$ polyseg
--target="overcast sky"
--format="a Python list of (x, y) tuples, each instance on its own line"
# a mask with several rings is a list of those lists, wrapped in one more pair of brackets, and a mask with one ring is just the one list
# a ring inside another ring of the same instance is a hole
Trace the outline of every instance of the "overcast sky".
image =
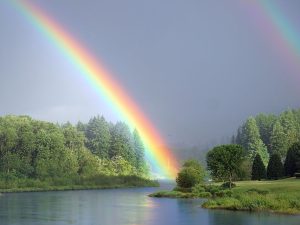
[[(201, 145), (230, 136), (247, 117), (261, 112), (270, 113), (278, 113), (288, 108), (298, 108), (300, 104), (299, 97), (300, 71), (291, 68), (283, 58), (262, 30), (259, 22), (252, 17), (239, 0), (187, 0), (150, 0), (92, 0), (87, 1), (77, 0), (40, 0), (35, 2), (52, 16), (99, 59), (128, 92), (146, 114), (166, 140), (171, 144)], [(0, 8), (0, 115), (11, 114), (26, 114), (35, 118), (59, 122), (76, 122), (80, 120), (86, 122), (93, 115), (102, 114), (109, 120), (114, 121), (118, 120), (104, 100), (98, 97), (78, 72), (52, 43), (13, 8), (9, 1), (0, 1)], [(275, 1), (296, 29), (300, 32), (300, 4), (299, 0), (283, 1)]]

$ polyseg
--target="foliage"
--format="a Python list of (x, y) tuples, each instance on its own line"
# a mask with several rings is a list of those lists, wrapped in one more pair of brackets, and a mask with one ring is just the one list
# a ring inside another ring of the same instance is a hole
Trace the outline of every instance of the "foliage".
[(179, 173), (178, 174), (176, 179), (177, 185), (178, 187), (185, 188), (191, 188), (197, 184), (202, 183), (204, 179), (205, 173), (204, 169), (203, 168), (199, 162), (195, 160), (187, 160), (183, 165), (183, 167)]
[(76, 178), (84, 178), (100, 176), (133, 176), (148, 177), (149, 171), (145, 161), (144, 154), (145, 150), (137, 131), (131, 132), (125, 123), (110, 124), (102, 117), (93, 117), (88, 124), (78, 123), (76, 127), (69, 123), (60, 125), (42, 121), (34, 120), (27, 116), (5, 116), (0, 118), (0, 174), (7, 178), (12, 177), (16, 177), (20, 179), (37, 180), (42, 182), (50, 180), (72, 180)]
[(265, 179), (266, 177), (266, 169), (259, 154), (257, 154), (253, 162), (252, 168), (251, 179), (254, 180), (258, 180)]
[(254, 157), (258, 154), (260, 154), (263, 161), (265, 165), (268, 163), (269, 157), (268, 152), (266, 146), (261, 139), (258, 127), (256, 121), (253, 117), (249, 117), (246, 122), (242, 127), (242, 131), (241, 142), (242, 145), (246, 151), (248, 159), (249, 158), (253, 163)]
[(237, 187), (233, 189), (231, 196), (220, 196), (209, 200), (202, 205), (204, 208), (219, 209), (239, 210), (258, 211), (266, 211), (283, 213), (296, 214), (300, 214), (300, 193), (299, 195), (300, 182), (295, 179), (287, 179), (283, 180), (271, 181), (266, 182), (262, 181), (249, 181), (237, 182)]
[(243, 148), (239, 145), (235, 145), (229, 144), (231, 145), (221, 145), (214, 148), (207, 153), (207, 166), (211, 173), (211, 174), (215, 179), (220, 180), (226, 180), (232, 183), (234, 176), (240, 172), (240, 166), (243, 160), (243, 156), (244, 152)]
[(284, 163), (285, 175), (288, 176), (294, 176), (294, 175), (300, 168), (297, 168), (297, 164), (298, 166), (300, 162), (300, 143), (298, 142), (294, 144), (289, 148), (289, 149), (287, 153), (286, 158)]
[(277, 154), (272, 154), (267, 169), (267, 178), (270, 179), (277, 179), (282, 178), (284, 174), (283, 165), (281, 161), (281, 159), (279, 155)]

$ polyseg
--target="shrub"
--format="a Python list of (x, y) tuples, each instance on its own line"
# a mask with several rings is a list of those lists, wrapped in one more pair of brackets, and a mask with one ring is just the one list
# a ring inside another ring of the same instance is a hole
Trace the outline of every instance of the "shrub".
[(196, 185), (192, 188), (192, 193), (199, 194), (203, 192), (205, 192), (205, 188), (202, 186), (204, 185), (198, 184)]
[(200, 198), (211, 198), (212, 196), (213, 195), (209, 192), (200, 192), (202, 193), (198, 193), (196, 196)]
[(231, 197), (232, 195), (232, 191), (230, 190), (222, 190), (217, 192), (216, 191), (215, 196), (220, 197)]
[(221, 187), (221, 188), (226, 189), (237, 187), (235, 186), (237, 185), (231, 182), (231, 185), (230, 182), (226, 182), (222, 184)]
[(188, 193), (192, 192), (192, 188), (184, 188), (176, 186), (173, 190), (174, 191), (180, 191), (178, 192)]
[(258, 189), (254, 188), (252, 188), (248, 190), (245, 192), (251, 193), (255, 193), (259, 194), (264, 195), (268, 194), (270, 192), (267, 190)]
[(200, 175), (199, 176), (199, 171), (191, 167), (186, 167), (188, 168), (183, 168), (178, 174), (176, 180), (178, 186), (184, 188), (190, 188), (203, 181), (202, 180), (202, 179)]

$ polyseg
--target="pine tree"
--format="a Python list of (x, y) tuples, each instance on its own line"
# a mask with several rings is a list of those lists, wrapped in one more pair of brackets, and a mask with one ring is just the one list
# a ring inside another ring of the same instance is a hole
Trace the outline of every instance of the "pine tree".
[(136, 158), (135, 154), (133, 137), (127, 124), (122, 122), (117, 122), (113, 128), (111, 130), (111, 141), (110, 158), (117, 157), (115, 156), (120, 156), (128, 162), (133, 166), (137, 165), (136, 164)]
[(245, 149), (247, 153), (248, 158), (252, 160), (252, 162), (258, 153), (261, 157), (264, 164), (267, 165), (269, 159), (269, 155), (267, 151), (267, 149), (265, 145), (262, 141), (260, 137), (259, 130), (257, 126), (256, 121), (253, 117), (250, 117), (246, 122), (242, 128), (242, 135), (241, 135), (243, 146)]
[(109, 128), (109, 124), (108, 124), (103, 116), (99, 117), (99, 116), (92, 118), (89, 122), (86, 128), (86, 134), (87, 140), (86, 147), (93, 153), (97, 155), (101, 158), (104, 159), (104, 158), (108, 158), (109, 154), (110, 145), (111, 137)]
[(286, 156), (287, 148), (287, 142), (283, 127), (281, 125), (279, 121), (276, 121), (274, 125), (273, 124), (273, 128), (270, 139), (271, 141), (271, 153), (274, 154), (279, 154), (281, 158), (284, 158)]
[(266, 177), (266, 169), (259, 154), (257, 154), (253, 162), (252, 169), (251, 179), (254, 180), (258, 180), (265, 179)]
[(299, 133), (298, 132), (298, 127), (296, 123), (296, 118), (292, 111), (291, 110), (287, 110), (280, 115), (280, 122), (283, 128), (283, 132), (284, 131), (287, 144), (287, 146), (286, 150), (299, 140), (298, 137)]
[(273, 125), (276, 120), (276, 116), (272, 114), (267, 115), (262, 113), (256, 116), (255, 119), (257, 123), (257, 125), (259, 129), (260, 136), (263, 142), (266, 146), (268, 150), (269, 154), (271, 154), (271, 139), (270, 141), (271, 134), (273, 127)]
[(270, 179), (278, 179), (283, 177), (284, 173), (283, 165), (281, 161), (281, 157), (277, 154), (272, 154), (274, 155), (271, 155), (269, 163), (267, 169), (267, 178)]
[(292, 177), (296, 173), (298, 168), (297, 167), (297, 163), (300, 163), (300, 142), (296, 143), (290, 147), (287, 153), (284, 165), (285, 173), (286, 176), (288, 176)]
[(136, 128), (133, 133), (134, 148), (135, 152), (136, 160), (136, 164), (135, 166), (139, 174), (143, 174), (147, 173), (147, 168), (145, 160), (145, 149), (142, 141)]

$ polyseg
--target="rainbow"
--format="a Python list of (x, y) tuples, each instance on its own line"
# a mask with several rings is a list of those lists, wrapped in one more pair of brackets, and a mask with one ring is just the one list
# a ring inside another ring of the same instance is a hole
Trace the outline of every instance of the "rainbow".
[(296, 72), (298, 75), (300, 68), (300, 35), (281, 9), (276, 3), (276, 1), (262, 0), (255, 0), (253, 1), (243, 1), (242, 3), (245, 8), (248, 12), (255, 24), (260, 27), (261, 33), (264, 33), (268, 41), (277, 52), (287, 64), (292, 73)]
[(153, 125), (133, 100), (128, 95), (120, 85), (89, 51), (52, 18), (44, 11), (36, 5), (27, 0), (12, 0), (14, 6), (42, 33), (53, 43), (78, 70), (100, 97), (105, 99), (120, 118), (126, 121), (130, 127), (135, 127), (138, 131), (145, 146), (146, 152), (146, 156), (152, 166), (158, 169), (160, 176), (167, 178), (175, 178), (178, 168), (177, 161)]

